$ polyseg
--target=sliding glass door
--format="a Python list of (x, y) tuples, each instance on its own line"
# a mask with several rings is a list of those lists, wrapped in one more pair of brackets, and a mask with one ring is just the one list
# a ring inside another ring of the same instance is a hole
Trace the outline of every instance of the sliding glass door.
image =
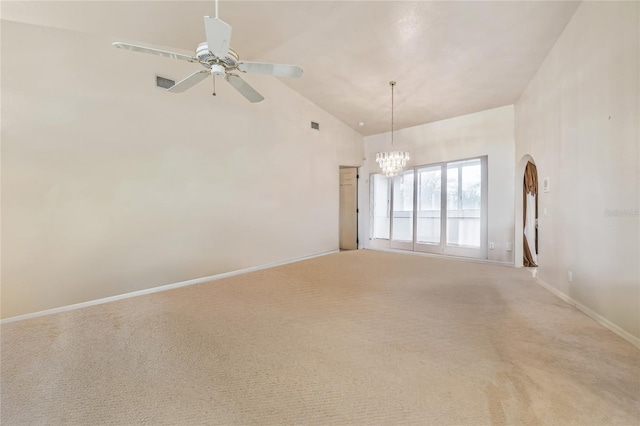
[(453, 255), (486, 258), (486, 228), (483, 224), (483, 205), (486, 213), (486, 202), (483, 203), (483, 193), (486, 194), (486, 190), (483, 191), (483, 176), (482, 158), (447, 163), (446, 168), (447, 190), (446, 206), (446, 243), (442, 252)]
[(406, 249), (411, 250), (413, 246), (414, 224), (413, 216), (414, 208), (414, 170), (411, 169), (393, 178), (392, 188), (392, 203), (393, 207), (391, 233), (392, 233), (391, 244), (391, 248)]
[(442, 185), (442, 165), (433, 165), (416, 168), (418, 185), (417, 183), (417, 211), (416, 236), (414, 249), (417, 251), (441, 253), (441, 235), (443, 235), (442, 225), (443, 226), (441, 207), (443, 203), (442, 197), (444, 193), (441, 191)]
[(372, 224), (371, 241), (373, 247), (383, 247), (479, 258), (487, 258), (487, 157), (478, 158), (421, 166), (409, 170), (391, 179), (378, 174), (371, 175), (371, 194)]

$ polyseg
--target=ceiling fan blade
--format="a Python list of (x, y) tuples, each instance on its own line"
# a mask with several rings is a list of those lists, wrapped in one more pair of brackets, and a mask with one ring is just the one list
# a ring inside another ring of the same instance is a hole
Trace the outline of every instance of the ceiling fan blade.
[(204, 19), (206, 38), (209, 51), (214, 54), (217, 58), (224, 59), (227, 55), (229, 51), (231, 33), (232, 29), (230, 25), (221, 20), (214, 17), (205, 16)]
[(202, 81), (208, 78), (210, 74), (210, 70), (203, 70), (194, 73), (177, 83), (173, 86), (167, 90), (171, 92), (177, 93), (181, 93), (189, 89), (197, 84)]
[(238, 63), (238, 70), (248, 73), (254, 73), (272, 75), (279, 77), (289, 77), (298, 78), (302, 76), (303, 72), (301, 67), (293, 65), (277, 64), (243, 61)]
[(117, 48), (122, 49), (151, 54), (157, 55), (170, 58), (182, 60), (190, 62), (198, 62), (197, 58), (182, 54), (163, 50), (142, 46), (136, 45), (120, 42), (116, 42), (111, 45)]
[(244, 80), (237, 75), (233, 74), (226, 74), (228, 75), (224, 78), (237, 90), (248, 100), (253, 103), (256, 103), (264, 100), (264, 97), (259, 93)]

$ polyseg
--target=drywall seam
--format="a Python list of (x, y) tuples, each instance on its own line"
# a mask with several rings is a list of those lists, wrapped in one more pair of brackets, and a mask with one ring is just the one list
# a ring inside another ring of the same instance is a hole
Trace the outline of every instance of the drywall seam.
[(127, 293), (60, 307), (17, 316), (7, 318), (0, 320), (0, 325), (68, 311), (74, 310), (121, 300), (175, 289), (183, 287), (213, 281), (279, 266), (339, 252), (338, 250), (334, 250), (316, 254), (269, 264), (252, 267), (229, 272), (180, 282)]
[(628, 342), (640, 349), (640, 339), (634, 336), (584, 305), (576, 301), (569, 296), (555, 288), (549, 284), (537, 278), (536, 282), (540, 285), (554, 294), (564, 301), (575, 307), (582, 312), (593, 319), (597, 322)]

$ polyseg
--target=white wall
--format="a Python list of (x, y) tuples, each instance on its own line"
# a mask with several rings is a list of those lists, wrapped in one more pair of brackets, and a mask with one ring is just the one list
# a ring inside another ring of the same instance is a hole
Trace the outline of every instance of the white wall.
[[(217, 97), (212, 97), (209, 80), (184, 94), (172, 94), (155, 87), (155, 73), (177, 80), (197, 70), (199, 65), (114, 49), (106, 38), (2, 20), (2, 314), (3, 318), (235, 270), (338, 249), (339, 164), (361, 165), (364, 138), (275, 79), (267, 76), (245, 77), (267, 100), (252, 105), (219, 79)], [(310, 130), (310, 120), (320, 122), (321, 131)]]
[[(640, 206), (639, 115), (640, 84), (639, 2), (583, 2), (535, 76), (516, 104), (516, 162), (528, 154), (535, 160), (540, 178), (550, 177), (550, 192), (540, 194), (539, 243), (539, 275), (540, 279), (635, 337), (640, 337), (640, 280), (639, 223), (638, 210)], [(620, 216), (608, 216), (606, 211), (617, 211)], [(573, 282), (568, 282), (568, 270), (573, 272)]]
[[(513, 263), (513, 252), (507, 250), (507, 243), (513, 242), (514, 224), (514, 200), (513, 196), (514, 164), (514, 109), (512, 105), (400, 130), (394, 133), (394, 149), (409, 151), (411, 156), (411, 166), (415, 166), (488, 155), (488, 241), (495, 244), (495, 250), (488, 250), (488, 258), (493, 261)], [(365, 138), (365, 164), (361, 171), (360, 188), (360, 241), (364, 248), (369, 246), (369, 173), (379, 173), (379, 168), (375, 162), (375, 153), (389, 150), (391, 137), (389, 132)]]

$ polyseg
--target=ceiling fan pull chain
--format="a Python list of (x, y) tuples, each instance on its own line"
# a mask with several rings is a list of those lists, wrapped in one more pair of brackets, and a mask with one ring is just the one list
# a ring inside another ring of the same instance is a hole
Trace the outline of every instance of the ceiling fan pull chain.
[(213, 77), (213, 91), (212, 96), (216, 96), (216, 83), (215, 74)]

